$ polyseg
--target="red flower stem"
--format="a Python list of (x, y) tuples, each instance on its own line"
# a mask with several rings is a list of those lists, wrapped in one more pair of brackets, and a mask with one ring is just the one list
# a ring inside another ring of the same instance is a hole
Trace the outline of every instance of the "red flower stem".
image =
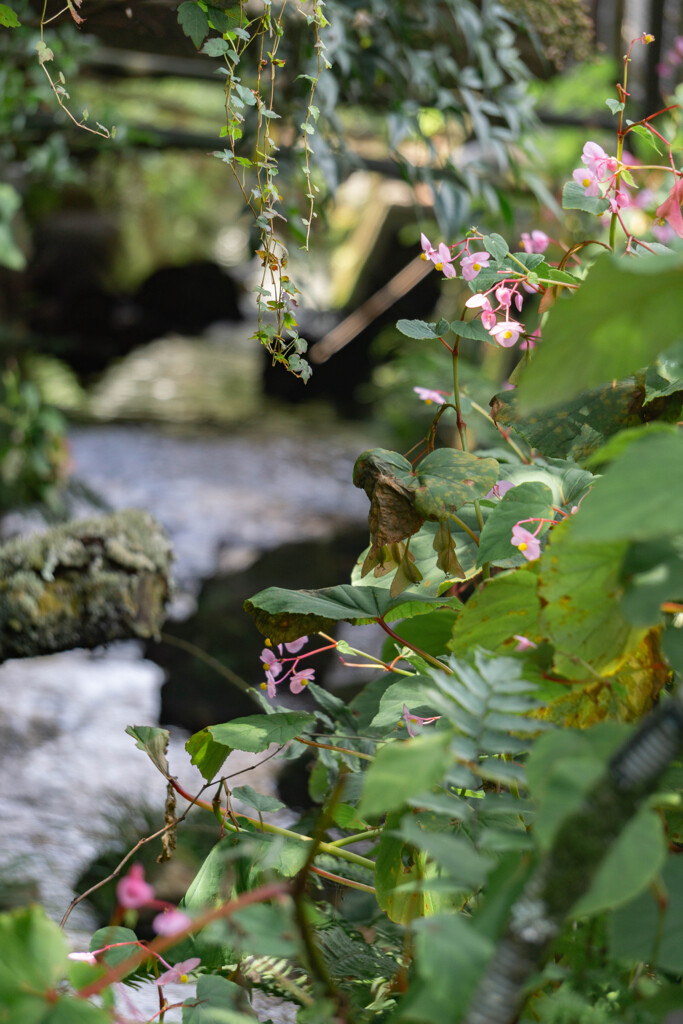
[(75, 993), (78, 998), (87, 999), (98, 994), (112, 984), (119, 981), (146, 960), (177, 944), (195, 932), (201, 930), (213, 921), (228, 917), (244, 907), (256, 903), (260, 903), (288, 894), (291, 888), (289, 884), (284, 882), (273, 882), (244, 894), (218, 908), (209, 911), (192, 921), (191, 925), (180, 931), (166, 936), (160, 936), (145, 949), (141, 949), (126, 960), (112, 968), (99, 978)]

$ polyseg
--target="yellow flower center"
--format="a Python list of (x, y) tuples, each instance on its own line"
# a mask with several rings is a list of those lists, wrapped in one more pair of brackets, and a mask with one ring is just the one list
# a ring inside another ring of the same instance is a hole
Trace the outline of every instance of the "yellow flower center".
[(518, 549), (523, 552), (524, 551), (528, 548), (528, 544), (526, 542), (522, 542), (518, 545)]
[(583, 179), (582, 183), (584, 187), (588, 187), (591, 183), (590, 178), (587, 176)]
[(262, 669), (263, 667), (264, 671), (268, 671), (270, 666), (265, 662), (262, 663)]
[(432, 399), (426, 399), (425, 402), (425, 404), (433, 404), (433, 403)]
[(426, 262), (427, 260), (427, 256), (426, 252), (423, 251), (420, 256), (420, 260), (421, 259)]
[(260, 689), (265, 691), (267, 688), (267, 684), (266, 682), (262, 682), (260, 685)]
[(268, 637), (265, 641), (265, 646), (269, 648), (272, 646), (272, 642)]
[(190, 977), (186, 974), (181, 974), (179, 980), (182, 983), (187, 983)]
[(438, 271), (442, 271), (443, 269), (443, 263), (439, 262), (440, 263), (436, 263), (435, 266)]
[(479, 271), (481, 270), (481, 266), (479, 263), (475, 263), (474, 265), (473, 263), (473, 269), (477, 271)]
[(504, 337), (506, 340), (512, 337), (512, 332), (509, 330), (504, 333)]

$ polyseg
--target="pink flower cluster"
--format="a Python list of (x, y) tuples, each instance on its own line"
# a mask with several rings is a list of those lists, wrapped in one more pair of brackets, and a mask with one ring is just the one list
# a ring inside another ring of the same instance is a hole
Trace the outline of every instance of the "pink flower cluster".
[(616, 189), (616, 178), (620, 167), (618, 159), (605, 153), (601, 146), (594, 142), (589, 141), (584, 144), (581, 160), (584, 166), (573, 171), (572, 177), (583, 188), (585, 196), (607, 198), (612, 212), (630, 205), (631, 197), (625, 189)]
[[(513, 318), (511, 314), (511, 306), (513, 302), (517, 312), (521, 311), (523, 298), (519, 290), (519, 282), (504, 282), (487, 292), (474, 294), (466, 301), (465, 306), (470, 309), (481, 309), (481, 322), (496, 343), (505, 348), (513, 346), (524, 331), (524, 326)], [(496, 305), (493, 305), (490, 296), (495, 295)], [(499, 320), (500, 315), (503, 319)]]
[(119, 880), (116, 889), (117, 900), (120, 907), (124, 909), (140, 909), (144, 907), (150, 907), (162, 911), (152, 920), (152, 928), (160, 935), (170, 935), (183, 930), (191, 924), (191, 919), (172, 904), (156, 899), (154, 889), (145, 879), (143, 866), (139, 863), (133, 863), (127, 874)]
[[(294, 694), (299, 694), (316, 677), (314, 668), (297, 669), (300, 657), (288, 658), (283, 657), (284, 651), (296, 655), (308, 641), (308, 636), (304, 636), (294, 641), (278, 645), (276, 654), (270, 647), (265, 647), (261, 653), (262, 664), (266, 675), (266, 681), (261, 684), (261, 689), (266, 690), (269, 698), (274, 698), (276, 694), (276, 686), (288, 679), (290, 691)], [(282, 675), (285, 662), (292, 662), (291, 667)]]
[(422, 232), (421, 237), (422, 254), (421, 259), (433, 262), (437, 270), (442, 271), (447, 278), (454, 278), (456, 274), (454, 261), (459, 258), (463, 277), (467, 282), (472, 280), (484, 269), (488, 267), (491, 258), (489, 253), (483, 250), (469, 253), (467, 243), (458, 253), (453, 254), (448, 246), (442, 243), (435, 249), (429, 239)]

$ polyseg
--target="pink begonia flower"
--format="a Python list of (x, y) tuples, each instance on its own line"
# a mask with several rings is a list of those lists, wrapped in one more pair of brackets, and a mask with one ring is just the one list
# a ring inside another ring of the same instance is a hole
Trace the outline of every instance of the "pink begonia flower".
[(603, 181), (615, 173), (618, 169), (619, 164), (615, 157), (610, 157), (598, 144), (589, 141), (584, 145), (581, 159), (585, 166), (601, 181)]
[(503, 347), (511, 347), (516, 343), (524, 329), (522, 325), (514, 321), (503, 321), (492, 327), (489, 332), (496, 342)]
[(276, 694), (276, 689), (277, 683), (270, 670), (266, 670), (266, 681), (260, 684), (260, 688), (263, 690), (267, 690), (267, 694), (270, 699), (274, 698)]
[(281, 663), (273, 652), (269, 648), (264, 648), (261, 653), (261, 659), (264, 670), (270, 673), (273, 677), (277, 677), (281, 673), (282, 669)]
[(439, 391), (418, 386), (417, 386), (413, 388), (413, 390), (421, 400), (429, 404), (435, 403), (440, 405), (444, 403), (444, 398)]
[(516, 308), (517, 308), (518, 312), (521, 312), (523, 304), (523, 298), (520, 292), (516, 291), (514, 296), (514, 300)]
[(290, 681), (290, 690), (293, 694), (297, 694), (301, 693), (308, 683), (314, 680), (315, 672), (314, 668), (307, 668), (298, 671), (293, 674)]
[(581, 168), (573, 171), (572, 177), (584, 190), (585, 196), (601, 196), (599, 179), (589, 168)]
[(683, 178), (677, 177), (673, 187), (666, 199), (655, 211), (655, 217), (659, 220), (664, 220), (673, 230), (679, 237), (683, 237), (683, 217), (681, 209), (681, 205), (683, 202)]
[(442, 716), (436, 716), (425, 718), (416, 715), (410, 712), (405, 703), (403, 706), (403, 720), (407, 728), (408, 733), (410, 737), (414, 737), (420, 733), (422, 728), (426, 724), (431, 724)]
[(493, 486), (489, 492), (485, 496), (486, 499), (492, 500), (495, 498), (501, 499), (507, 491), (511, 489), (515, 486), (511, 481), (501, 480)]
[(421, 233), (421, 246), (423, 251), (420, 258), (425, 261), (430, 260), (436, 255), (436, 251), (429, 240), (424, 233)]
[(483, 311), (481, 315), (481, 322), (485, 329), (490, 332), (496, 323), (496, 316), (494, 312), (490, 311)]
[(174, 983), (188, 983), (188, 976), (201, 962), (200, 958), (194, 957), (178, 963), (173, 967), (159, 976), (154, 982), (158, 986)]
[(540, 541), (536, 536), (516, 523), (512, 528), (512, 537), (511, 542), (513, 546), (517, 547), (526, 559), (530, 561), (534, 560), (540, 556)]
[(538, 645), (534, 642), (524, 636), (515, 634), (512, 638), (518, 641), (514, 651), (523, 652), (532, 649), (536, 649)]
[(91, 964), (97, 964), (97, 960), (95, 954), (90, 952), (82, 952), (76, 951), (68, 954), (68, 958), (74, 961), (79, 961)]
[(613, 213), (622, 208), (631, 205), (631, 197), (625, 190), (618, 190), (612, 194), (614, 195), (608, 196), (609, 207)]
[(530, 253), (543, 253), (547, 248), (550, 241), (547, 235), (542, 230), (534, 230), (530, 233), (522, 233), (521, 238), (521, 243), (525, 252)]
[(170, 908), (157, 915), (152, 922), (152, 928), (157, 934), (162, 936), (171, 935), (184, 930), (191, 924), (191, 918), (182, 912), (174, 908)]
[(439, 246), (437, 254), (430, 256), (437, 270), (442, 271), (447, 278), (454, 278), (456, 275), (456, 271), (452, 264), (454, 258), (449, 249), (443, 242)]
[(476, 293), (468, 298), (464, 307), (476, 309), (480, 308), (491, 311), (492, 307), (489, 298), (483, 293)]
[(512, 293), (509, 287), (501, 285), (496, 289), (495, 294), (498, 301), (502, 306), (509, 307), (511, 301)]
[(303, 636), (295, 640), (284, 644), (285, 649), (290, 653), (294, 654), (299, 652), (305, 645), (308, 641), (308, 636)]
[(125, 909), (139, 909), (154, 899), (154, 888), (144, 880), (144, 869), (141, 863), (137, 862), (132, 864), (127, 875), (120, 879), (116, 887), (116, 893), (119, 906)]
[(481, 270), (488, 268), (490, 259), (489, 253), (485, 251), (478, 251), (471, 254), (464, 256), (461, 262), (461, 267), (464, 279), (470, 281), (477, 277)]

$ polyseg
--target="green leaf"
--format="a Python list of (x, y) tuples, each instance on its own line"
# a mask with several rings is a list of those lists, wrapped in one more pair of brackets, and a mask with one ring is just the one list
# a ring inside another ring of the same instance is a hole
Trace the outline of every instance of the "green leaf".
[(608, 208), (608, 200), (598, 197), (587, 196), (583, 187), (578, 183), (574, 181), (569, 181), (564, 185), (562, 195), (562, 206), (564, 210), (575, 209), (597, 215), (603, 214)]
[(456, 320), (451, 323), (450, 328), (453, 333), (462, 338), (466, 338), (495, 344), (490, 334), (484, 327), (479, 319), (473, 319), (468, 321)]
[(168, 776), (169, 768), (166, 755), (169, 739), (169, 731), (157, 727), (139, 726), (128, 726), (124, 732), (136, 740), (136, 746), (147, 754), (155, 765), (164, 776)]
[(412, 713), (425, 712), (421, 717), (430, 717), (429, 695), (433, 690), (433, 684), (429, 677), (418, 675), (408, 678), (404, 678), (390, 685), (381, 696), (379, 710), (370, 724), (372, 728), (382, 729), (395, 728), (398, 724), (403, 722), (403, 705), (405, 704)]
[(605, 99), (605, 103), (610, 110), (612, 114), (616, 114), (625, 109), (625, 104), (621, 101), (612, 97)]
[(185, 748), (191, 755), (191, 763), (199, 769), (206, 782), (211, 782), (217, 774), (229, 754), (229, 748), (216, 742), (212, 737), (209, 730), (205, 728), (191, 736), (185, 744)]
[(220, 906), (224, 903), (229, 889), (229, 861), (235, 858), (237, 851), (235, 846), (228, 840), (223, 839), (216, 843), (202, 863), (180, 904), (181, 908), (191, 913), (197, 913), (203, 910)]
[(249, 39), (248, 34), (239, 28), (241, 17), (241, 11), (239, 7), (228, 8), (224, 5), (219, 5), (208, 3), (206, 5), (208, 18), (212, 27), (217, 31), (221, 33), (225, 33), (231, 31), (243, 38)]
[(496, 233), (492, 233), (483, 237), (482, 242), (483, 247), (496, 261), (501, 261), (509, 254), (509, 246), (503, 237)]
[(248, 1005), (244, 988), (229, 980), (215, 974), (205, 974), (198, 977), (196, 995), (182, 1005), (182, 1024), (253, 1024), (258, 1019), (252, 1011), (242, 1012)]
[(683, 862), (679, 856), (671, 855), (663, 868), (661, 882), (667, 900), (663, 906), (658, 902), (656, 893), (651, 890), (643, 892), (630, 903), (616, 910), (608, 919), (608, 937), (610, 952), (614, 958), (644, 961), (678, 976), (683, 970)]
[(17, 17), (16, 13), (7, 5), (3, 3), (0, 3), (0, 26), (8, 28), (12, 28), (19, 27), (21, 23)]
[(515, 396), (505, 393), (496, 395), (492, 403), (493, 416), (497, 423), (513, 427), (531, 446), (540, 449), (546, 457), (570, 458), (582, 461), (604, 443), (605, 439), (623, 429), (640, 423), (639, 412), (643, 402), (643, 386), (631, 380), (593, 390), (548, 411), (523, 413)]
[[(426, 854), (418, 851), (403, 839), (393, 834), (400, 822), (400, 813), (389, 813), (379, 844), (375, 866), (375, 888), (378, 905), (392, 921), (407, 924), (422, 916), (432, 915), (440, 909), (443, 901), (437, 892), (430, 891), (425, 884), (430, 878), (436, 879), (439, 871), (434, 864), (428, 864)], [(416, 883), (415, 888), (408, 890), (405, 883)]]
[(647, 808), (642, 809), (629, 821), (608, 852), (598, 869), (587, 892), (572, 909), (572, 917), (592, 916), (622, 906), (649, 886), (659, 875), (667, 858), (668, 846), (661, 819), (655, 811)]
[(253, 808), (259, 812), (274, 812), (282, 809), (286, 806), (275, 797), (257, 792), (249, 785), (245, 785), (232, 790), (232, 795), (245, 804)]
[(438, 598), (412, 593), (403, 597), (391, 598), (389, 590), (374, 586), (355, 586), (345, 584), (315, 591), (292, 591), (274, 587), (260, 592), (244, 604), (245, 610), (253, 616), (260, 631), (275, 643), (292, 641), (304, 635), (320, 632), (330, 632), (337, 621), (345, 621), (356, 625), (374, 622), (381, 618), (393, 619), (431, 610)]
[[(55, 988), (66, 973), (68, 963), (65, 939), (57, 925), (48, 919), (42, 907), (34, 905), (0, 915), (0, 1018), (3, 1008), (16, 1002), (24, 993), (41, 994)], [(42, 997), (43, 1013), (47, 1008)]]
[(185, 0), (180, 5), (177, 11), (178, 22), (184, 34), (190, 38), (198, 50), (209, 31), (208, 16), (195, 0)]
[(612, 462), (582, 503), (580, 512), (577, 516), (574, 535), (576, 540), (594, 543), (610, 540), (643, 540), (660, 537), (668, 537), (683, 533), (683, 434), (657, 432), (639, 438)]
[(632, 624), (638, 626), (653, 626), (663, 624), (662, 604), (668, 601), (683, 602), (683, 553), (670, 541), (664, 539), (637, 543), (628, 551), (622, 567), (622, 575), (625, 585), (621, 601), (621, 609)]
[(315, 722), (315, 715), (304, 712), (278, 712), (271, 714), (247, 716), (229, 722), (208, 727), (211, 734), (216, 741), (229, 748), (255, 753), (265, 751), (272, 743), (284, 745)]
[[(437, 1022), (459, 1019), (470, 1002), (495, 949), (494, 942), (477, 931), (470, 919), (459, 913), (425, 918), (414, 923), (416, 952), (416, 971), (427, 987), (430, 1002), (435, 1004), (436, 1013), (427, 1019)], [(415, 1004), (417, 1015), (411, 1015), (408, 1019), (412, 1021), (424, 1020), (420, 1010), (419, 997)]]
[[(541, 519), (553, 519), (555, 514), (552, 508), (553, 494), (549, 487), (539, 482), (525, 482), (517, 485), (512, 489), (507, 491), (495, 508), (491, 510), (481, 534), (477, 564), (481, 566), (484, 562), (509, 563), (511, 559), (519, 560), (520, 556), (516, 548), (512, 544), (512, 529), (518, 521), (532, 518)], [(524, 527), (533, 533), (538, 523), (525, 523)], [(542, 524), (540, 534), (544, 534), (548, 528), (547, 524)]]
[(482, 886), (495, 862), (489, 857), (478, 852), (465, 833), (454, 835), (453, 830), (443, 831), (422, 828), (412, 815), (404, 815), (401, 821), (400, 836), (416, 848), (426, 853), (464, 890), (473, 890)]
[(410, 338), (418, 340), (438, 340), (439, 335), (435, 333), (433, 324), (428, 324), (421, 320), (414, 320), (402, 319), (397, 322), (396, 327), (401, 333)]
[[(91, 938), (89, 948), (91, 952), (102, 949), (106, 946), (114, 946), (115, 948), (108, 949), (99, 957), (110, 967), (116, 967), (130, 958), (139, 950), (138, 938), (135, 932), (128, 928), (117, 926), (107, 926), (96, 931)], [(137, 971), (139, 967), (133, 967), (129, 973)]]
[(475, 592), (466, 604), (453, 629), (453, 636), (447, 646), (457, 657), (467, 657), (476, 645), (492, 651), (503, 649), (508, 653), (517, 644), (512, 639), (514, 635), (523, 635), (530, 639), (539, 635), (540, 602), (538, 595), (538, 581), (535, 572), (522, 568), (516, 571), (500, 574), (486, 583), (482, 590)]
[[(455, 622), (458, 616), (460, 609), (456, 606), (451, 608), (439, 608), (426, 614), (410, 619), (405, 619), (392, 627), (400, 639), (434, 656), (442, 655), (451, 636)], [(382, 656), (385, 661), (390, 661), (395, 653), (393, 639), (388, 637), (385, 642), (385, 646)]]
[(464, 505), (484, 496), (499, 478), (499, 465), (495, 459), (481, 457), (449, 448), (441, 448), (430, 453), (421, 460), (414, 471), (418, 484), (415, 490), (415, 510), (426, 519), (441, 520)]
[(643, 139), (649, 147), (651, 149), (661, 156), (664, 154), (657, 143), (656, 138), (652, 132), (644, 125), (634, 125), (629, 128), (629, 132), (637, 134), (639, 138)]
[(620, 569), (626, 547), (626, 542), (605, 543), (600, 546), (582, 543), (574, 537), (578, 516), (564, 521), (553, 528), (551, 539), (541, 557), (539, 590), (544, 606), (541, 612), (541, 633), (551, 639), (556, 649), (554, 660), (555, 671), (566, 678), (586, 679), (586, 663), (598, 674), (614, 672), (635, 648), (643, 633), (633, 629), (621, 610), (618, 600), (621, 588)]
[(211, 38), (204, 43), (201, 52), (213, 57), (222, 57), (230, 48), (230, 44), (222, 38)]
[(522, 412), (539, 411), (563, 402), (595, 386), (624, 378), (650, 363), (683, 334), (683, 262), (679, 256), (651, 256), (630, 260), (604, 256), (596, 262), (576, 295), (554, 306), (544, 331), (544, 340), (522, 377), (518, 395)]
[(365, 775), (363, 794), (358, 810), (362, 817), (378, 816), (401, 807), (409, 798), (424, 790), (428, 790), (442, 779), (453, 759), (450, 751), (451, 731), (429, 732), (405, 741), (392, 742), (381, 748)]

